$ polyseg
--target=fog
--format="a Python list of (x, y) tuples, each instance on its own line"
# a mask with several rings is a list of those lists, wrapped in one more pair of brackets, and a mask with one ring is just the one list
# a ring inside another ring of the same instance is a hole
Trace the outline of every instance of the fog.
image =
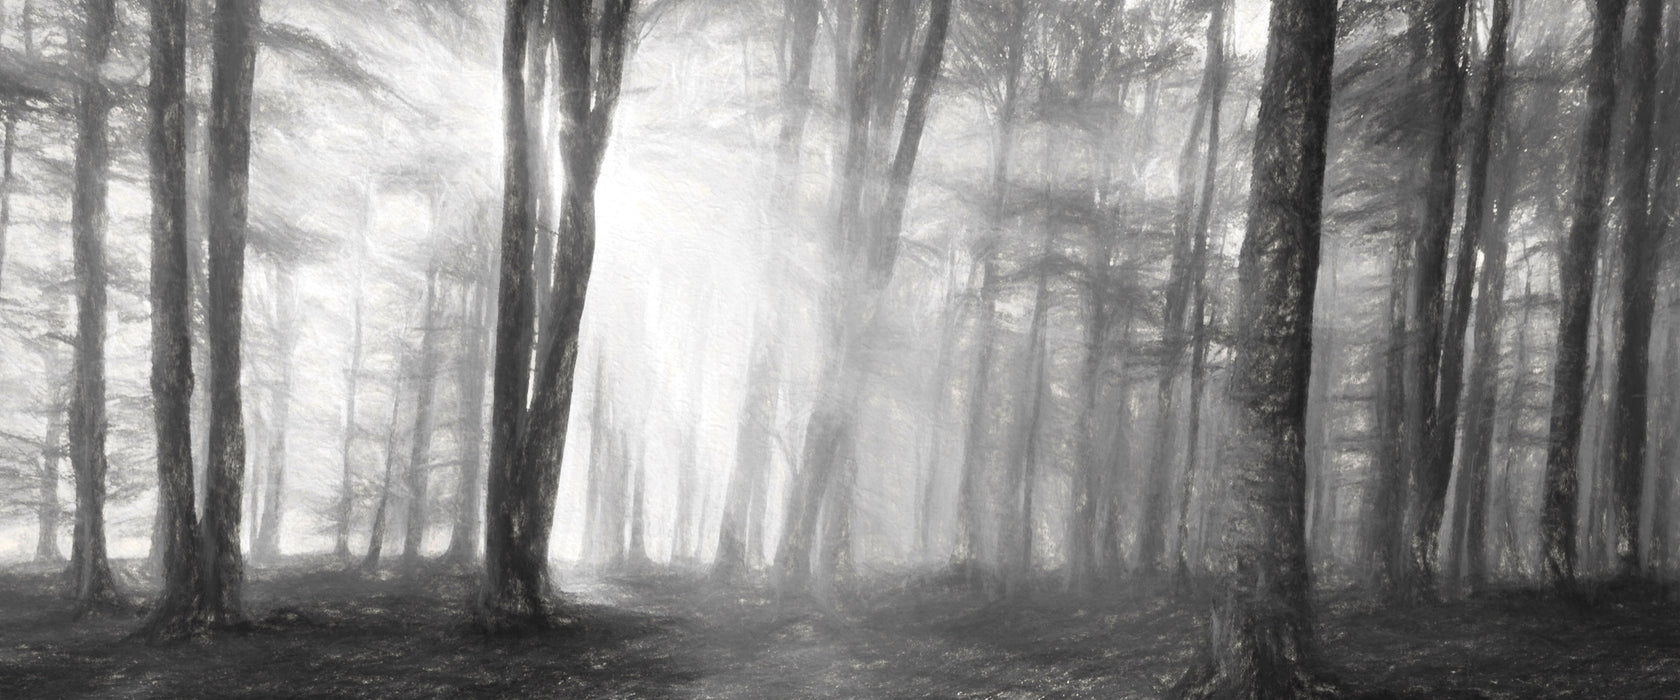
[[(488, 636), (647, 613), (751, 638), (754, 605), (841, 625), (840, 640), (898, 614), (929, 621), (967, 604), (990, 626), (939, 644), (1033, 637), (1059, 669), (1088, 652), (1030, 636), (1025, 615), (1090, 624), (1089, 648), (1111, 654), (1165, 626), (1179, 634), (1073, 686), (1021, 680), (1034, 693), (1275, 697), (1376, 692), (1409, 676), (1370, 659), (1431, 653), (1331, 642), (1410, 610), (1446, 618), (1417, 639), (1486, 633), (1488, 600), (1588, 605), (1595, 626), (1672, 603), (1680, 331), (1672, 266), (1680, 80), (1680, 16), (1663, 0), (1186, 0), (213, 0), (0, 0), (0, 393), (0, 564), (59, 585), (73, 610), (140, 609), (153, 641), (217, 633), (259, 617), (242, 592), (287, 611), (296, 576), (347, 576), (323, 589), (354, 597), (394, 581), (444, 594)], [(848, 675), (827, 690), (697, 674), (723, 684), (665, 688), (696, 695), (761, 696), (883, 691)], [(1481, 692), (1514, 672), (1489, 656), (1408, 692)], [(907, 690), (929, 696), (1001, 692), (990, 679)], [(1531, 694), (1565, 694), (1571, 680), (1534, 677)], [(894, 627), (886, 648), (925, 632)]]

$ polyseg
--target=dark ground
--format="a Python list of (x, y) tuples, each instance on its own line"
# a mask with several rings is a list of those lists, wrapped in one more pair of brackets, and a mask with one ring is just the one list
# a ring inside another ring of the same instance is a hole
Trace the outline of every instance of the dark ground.
[[(792, 609), (746, 589), (718, 592), (691, 578), (665, 574), (591, 582), (569, 575), (568, 623), (557, 631), (488, 640), (468, 625), (469, 577), (432, 571), (408, 580), (294, 570), (255, 570), (246, 595), (255, 629), (159, 648), (124, 639), (139, 623), (134, 614), (108, 614), (73, 622), (51, 573), (0, 572), (0, 698), (381, 697), (525, 697), (636, 698), (1159, 697), (1187, 664), (1200, 628), (1190, 607), (1165, 596), (1110, 596), (1102, 605), (1046, 599), (993, 608), (932, 583), (880, 584), (843, 614), (827, 615)], [(1319, 628), (1323, 655), (1352, 695), (1371, 697), (1555, 697), (1612, 698), (1680, 697), (1680, 619), (1670, 603), (1601, 603), (1585, 610), (1531, 597), (1513, 596), (1396, 610), (1332, 599), (1320, 607)]]

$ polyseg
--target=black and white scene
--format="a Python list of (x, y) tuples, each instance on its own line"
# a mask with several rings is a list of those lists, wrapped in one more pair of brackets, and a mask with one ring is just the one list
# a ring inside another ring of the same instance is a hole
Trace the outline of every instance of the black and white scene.
[(1680, 5), (1674, 0), (0, 0), (0, 698), (1680, 698), (1680, 299)]

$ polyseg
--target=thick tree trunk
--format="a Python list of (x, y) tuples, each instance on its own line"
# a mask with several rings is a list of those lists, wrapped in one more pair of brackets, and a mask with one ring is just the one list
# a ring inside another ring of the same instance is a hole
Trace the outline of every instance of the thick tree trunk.
[[(485, 580), (480, 591), (480, 622), (489, 628), (503, 604), (517, 611), (521, 601), (530, 596), (541, 596), (541, 590), (526, 593), (516, 571), (517, 519), (517, 443), (529, 385), (530, 319), (533, 312), (532, 233), (528, 199), (531, 195), (526, 104), (525, 70), (531, 14), (536, 3), (531, 0), (506, 0), (502, 70), (504, 94), (504, 189), (493, 379), (491, 450), (486, 497)], [(537, 616), (542, 610), (531, 610), (524, 613)]]
[[(89, 80), (78, 88), (75, 109), (77, 129), (71, 225), (77, 297), (77, 333), (74, 351), (74, 386), (70, 400), (69, 434), (72, 465), (75, 473), (77, 505), (71, 567), (72, 590), (78, 615), (120, 602), (107, 560), (104, 514), (106, 491), (106, 416), (104, 350), (107, 283), (104, 256), (109, 160), (107, 128), (112, 99), (103, 83)], [(96, 73), (108, 57), (116, 18), (113, 0), (85, 0), (84, 66)]]
[(1589, 329), (1600, 228), (1602, 224), (1616, 91), (1616, 57), (1627, 0), (1595, 0), (1592, 44), (1588, 59), (1588, 89), (1586, 110), (1573, 194), (1573, 218), (1560, 255), (1561, 298), (1541, 521), (1547, 583), (1555, 590), (1567, 594), (1574, 593), (1576, 577), (1576, 510), (1578, 483), (1578, 458), (1584, 411)]
[[(586, 0), (559, 0), (554, 21), (560, 78), (562, 141), (566, 182), (551, 296), (545, 301), (542, 341), (534, 348), (537, 370), (528, 408), (524, 400), (527, 381), (504, 375), (527, 372), (529, 326), (521, 327), (531, 308), (529, 215), (522, 204), (529, 193), (529, 158), (521, 150), (527, 127), (517, 115), (525, 101), (520, 59), (503, 56), (508, 105), (507, 212), (504, 221), (503, 290), (498, 335), (489, 528), (487, 534), (487, 577), (481, 602), (481, 619), (488, 627), (546, 625), (549, 610), (547, 552), (569, 414), (580, 329), (595, 247), (595, 192), (616, 106), (626, 56), (632, 0), (608, 0), (597, 17)], [(511, 55), (524, 51), (527, 29), (520, 1), (512, 0), (509, 11), (506, 51)]]
[(417, 385), (414, 430), (410, 443), (411, 449), (406, 478), (406, 488), (408, 499), (403, 541), (402, 564), (411, 569), (419, 563), (427, 522), (427, 500), (432, 422), (432, 406), (438, 358), (436, 346), (438, 319), (436, 292), (437, 272), (434, 268), (427, 276), (419, 367), (416, 379)]
[(1178, 693), (1198, 697), (1298, 697), (1312, 693), (1313, 634), (1309, 602), (1310, 576), (1304, 529), (1305, 488), (1304, 428), (1311, 359), (1312, 312), (1318, 263), (1322, 190), (1337, 12), (1332, 0), (1280, 0), (1272, 6), (1270, 42), (1255, 137), (1254, 168), (1248, 223), (1239, 261), (1241, 300), (1231, 390), (1235, 421), (1226, 447), (1231, 453), (1233, 518), (1225, 534), (1224, 597), (1216, 607), (1204, 659), (1183, 678)]
[[(1475, 354), (1470, 371), (1462, 466), (1458, 477), (1459, 493), (1452, 531), (1465, 542), (1462, 552), (1448, 552), (1441, 560), (1444, 577), (1449, 582), (1457, 579), (1461, 560), (1465, 578), (1473, 592), (1483, 584), (1485, 575), (1485, 509), (1488, 466), (1492, 447), (1491, 419), (1496, 401), (1495, 384), (1498, 368), (1498, 326), (1503, 304), (1505, 268), (1504, 213), (1489, 232), (1483, 229), (1489, 210), (1489, 173), (1501, 111), (1512, 0), (1495, 0), (1488, 49), (1474, 122), (1469, 133), (1471, 140), (1466, 183), (1466, 209), (1443, 361), (1441, 428), (1435, 438), (1451, 441), (1458, 418), (1456, 399), (1448, 406), (1448, 391), (1456, 396), (1463, 369), (1464, 338), (1471, 308), (1471, 276), (1478, 250), (1484, 263), (1477, 280), (1473, 345)], [(1501, 211), (1509, 210), (1508, 196), (1503, 191), (1497, 201)], [(1436, 450), (1450, 455), (1452, 447), (1436, 444)], [(1507, 188), (1512, 177), (1501, 176), (1502, 188)]]
[(1631, 122), (1625, 147), (1619, 200), (1623, 208), (1621, 318), (1620, 337), (1616, 339), (1618, 373), (1609, 417), (1609, 440), (1613, 455), (1615, 542), (1618, 574), (1626, 577), (1646, 574), (1642, 559), (1645, 552), (1640, 509), (1644, 495), (1650, 363), (1649, 349), (1655, 310), (1658, 237), (1652, 224), (1650, 175), (1657, 93), (1658, 47), (1665, 3), (1661, 0), (1640, 0), (1633, 41), (1622, 61), (1635, 72), (1627, 95)]
[(141, 633), (154, 638), (172, 638), (193, 634), (202, 624), (203, 589), (199, 565), (190, 415), (193, 382), (190, 289), (188, 262), (185, 122), (187, 6), (171, 0), (150, 0), (151, 42), (149, 101), (152, 260), (151, 264), (152, 358), (151, 389), (153, 393), (163, 550), (161, 554), (162, 592)]
[(209, 165), (210, 193), (208, 331), (210, 342), (210, 432), (202, 542), (207, 613), (212, 625), (225, 626), (242, 622), (243, 558), (240, 549), (241, 498), (246, 458), (240, 382), (244, 260), (249, 175), (251, 103), (256, 53), (254, 33), (260, 21), (259, 0), (217, 0), (213, 17), (214, 53), (212, 72)]

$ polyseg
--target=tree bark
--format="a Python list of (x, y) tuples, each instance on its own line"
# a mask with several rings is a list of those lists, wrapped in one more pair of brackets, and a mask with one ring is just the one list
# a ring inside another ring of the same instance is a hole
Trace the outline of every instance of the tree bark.
[(256, 53), (254, 33), (260, 21), (260, 0), (217, 0), (212, 21), (214, 38), (211, 95), (209, 166), (210, 193), (208, 331), (210, 343), (210, 434), (202, 542), (207, 613), (213, 626), (227, 626), (243, 622), (242, 597), (244, 566), (239, 537), (246, 454), (240, 381), (244, 262), (249, 175), (251, 103)]
[[(107, 280), (104, 252), (109, 165), (108, 124), (112, 100), (107, 87), (94, 76), (78, 87), (75, 108), (77, 129), (71, 225), (77, 298), (77, 333), (74, 351), (74, 386), (70, 400), (69, 435), (77, 498), (76, 525), (72, 551), (71, 578), (77, 614), (120, 603), (107, 559), (104, 514), (106, 491), (106, 415), (104, 351)], [(97, 77), (108, 56), (116, 21), (114, 0), (85, 0), (84, 67)]]
[(525, 593), (515, 571), (516, 517), (517, 440), (529, 386), (530, 320), (533, 311), (532, 232), (527, 198), (531, 195), (526, 104), (525, 67), (533, 0), (506, 0), (502, 70), (504, 94), (504, 180), (501, 246), (493, 370), (491, 449), (486, 498), (485, 579), (480, 591), (480, 617), (485, 626), (492, 626), (495, 607), (504, 604), (515, 607), (529, 595), (541, 595), (541, 590)]
[(162, 591), (141, 632), (156, 639), (192, 635), (202, 624), (203, 589), (200, 576), (195, 503), (190, 412), (193, 385), (190, 282), (188, 266), (185, 116), (187, 6), (171, 0), (150, 0), (149, 150), (152, 205), (151, 230), (152, 376), (160, 509), (163, 515)]
[(1616, 57), (1627, 0), (1595, 0), (1592, 42), (1588, 60), (1587, 105), (1574, 186), (1573, 217), (1560, 256), (1561, 302), (1541, 518), (1546, 580), (1554, 592), (1574, 594), (1577, 573), (1576, 510), (1578, 483), (1578, 458), (1584, 411), (1589, 328), (1600, 230), (1602, 224), (1616, 91)]
[(1229, 442), (1233, 517), (1225, 532), (1224, 595), (1216, 609), (1203, 659), (1187, 673), (1176, 692), (1194, 697), (1298, 697), (1312, 693), (1313, 635), (1309, 599), (1310, 573), (1304, 531), (1305, 486), (1304, 436), (1315, 283), (1318, 267), (1322, 191), (1336, 29), (1336, 6), (1332, 0), (1280, 0), (1272, 5), (1269, 47), (1256, 126), (1248, 226), (1238, 263), (1241, 300), (1230, 393), (1236, 410)]
[(537, 370), (528, 408), (524, 399), (528, 382), (503, 375), (528, 372), (530, 327), (521, 327), (531, 310), (529, 218), (522, 203), (529, 194), (529, 157), (519, 152), (527, 127), (515, 113), (523, 109), (525, 94), (517, 55), (524, 49), (527, 29), (518, 0), (510, 1), (504, 73), (508, 103), (507, 213), (504, 219), (503, 291), (498, 331), (495, 412), (491, 468), (490, 523), (487, 533), (487, 576), (480, 607), (480, 620), (488, 627), (546, 625), (549, 611), (547, 553), (571, 400), (579, 334), (595, 247), (595, 192), (617, 102), (627, 50), (632, 0), (609, 0), (597, 17), (586, 0), (557, 0), (554, 19), (560, 78), (561, 141), (566, 178), (552, 292), (542, 307), (544, 332), (535, 350)]
[(1665, 3), (1661, 0), (1640, 0), (1633, 40), (1622, 62), (1635, 72), (1627, 97), (1631, 122), (1627, 134), (1618, 199), (1623, 207), (1621, 318), (1620, 337), (1616, 338), (1617, 373), (1608, 425), (1613, 461), (1615, 544), (1618, 574), (1625, 577), (1644, 576), (1645, 533), (1640, 529), (1645, 476), (1651, 339), (1657, 289), (1656, 278), (1660, 257), (1654, 253), (1660, 242), (1651, 221), (1651, 173), (1659, 59), (1658, 50)]

